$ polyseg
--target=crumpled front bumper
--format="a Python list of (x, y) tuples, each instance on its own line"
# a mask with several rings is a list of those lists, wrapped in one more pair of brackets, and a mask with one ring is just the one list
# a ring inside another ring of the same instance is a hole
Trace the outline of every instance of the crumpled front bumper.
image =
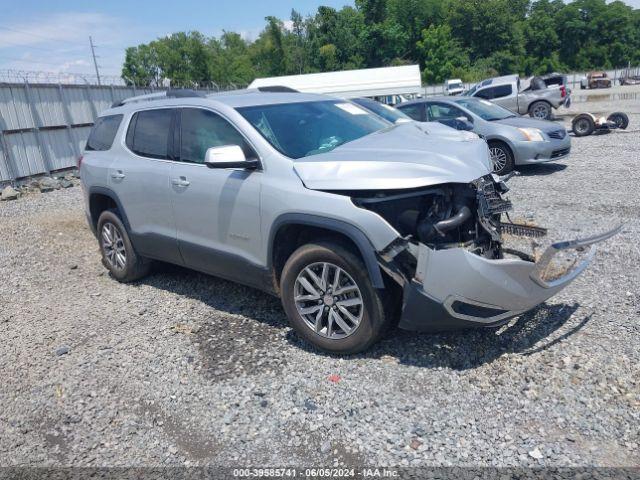
[[(605, 233), (587, 238), (554, 243), (548, 247), (536, 263), (518, 259), (500, 259), (494, 260), (481, 257), (462, 248), (434, 250), (419, 243), (415, 277), (404, 286), (403, 310), (399, 326), (404, 329), (422, 331), (441, 331), (476, 326), (489, 326), (498, 325), (540, 304), (567, 286), (588, 266), (596, 251), (596, 243), (606, 240), (620, 231), (620, 226)], [(591, 247), (581, 261), (557, 278), (548, 277), (548, 271), (552, 260), (559, 251), (581, 250), (587, 247)]]

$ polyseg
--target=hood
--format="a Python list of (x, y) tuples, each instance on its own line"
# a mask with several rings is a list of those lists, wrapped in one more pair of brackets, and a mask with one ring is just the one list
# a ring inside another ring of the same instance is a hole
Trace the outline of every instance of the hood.
[(448, 183), (468, 183), (491, 172), (487, 144), (474, 134), (447, 129), (455, 133), (442, 136), (435, 132), (431, 133), (413, 122), (394, 126), (340, 146), (328, 152), (298, 159), (294, 164), (294, 169), (307, 188), (322, 190), (368, 190), (413, 188)]
[(517, 116), (500, 120), (496, 120), (489, 123), (495, 123), (521, 128), (537, 128), (544, 132), (548, 132), (565, 129), (562, 125), (550, 121), (533, 119), (528, 117), (523, 117)]

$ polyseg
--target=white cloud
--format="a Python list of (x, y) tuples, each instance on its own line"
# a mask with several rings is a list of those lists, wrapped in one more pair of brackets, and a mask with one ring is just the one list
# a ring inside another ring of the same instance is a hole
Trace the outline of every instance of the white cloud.
[(103, 75), (119, 75), (126, 47), (140, 43), (140, 30), (133, 28), (125, 21), (116, 17), (100, 13), (68, 12), (54, 14), (43, 17), (31, 17), (29, 21), (17, 22), (7, 26), (6, 30), (0, 30), (0, 69), (9, 69), (60, 72), (74, 72), (92, 74), (94, 70), (89, 42), (89, 35), (93, 38), (100, 68)]

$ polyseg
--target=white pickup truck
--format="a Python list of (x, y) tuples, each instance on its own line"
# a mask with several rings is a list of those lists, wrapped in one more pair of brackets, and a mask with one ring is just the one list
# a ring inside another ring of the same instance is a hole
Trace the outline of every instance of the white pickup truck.
[(562, 106), (570, 107), (570, 93), (564, 85), (553, 85), (547, 86), (544, 81), (536, 77), (522, 81), (518, 75), (509, 75), (485, 80), (477, 84), (463, 95), (477, 97), (489, 100), (514, 112), (522, 115), (527, 114), (534, 118), (548, 120), (552, 118), (552, 109), (557, 109)]

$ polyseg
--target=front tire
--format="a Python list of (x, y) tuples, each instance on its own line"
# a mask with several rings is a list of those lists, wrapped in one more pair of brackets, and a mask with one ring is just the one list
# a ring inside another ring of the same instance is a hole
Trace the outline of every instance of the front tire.
[(99, 218), (97, 228), (99, 245), (102, 256), (102, 263), (109, 271), (114, 278), (120, 282), (127, 283), (135, 281), (147, 275), (150, 269), (150, 262), (146, 259), (138, 255), (135, 251), (123, 223), (117, 214), (113, 211), (103, 211)]
[(499, 175), (504, 175), (510, 172), (514, 169), (514, 157), (509, 147), (501, 141), (488, 141), (490, 156), (493, 166), (493, 172)]
[(289, 257), (282, 272), (281, 283), (282, 303), (291, 325), (303, 339), (322, 350), (336, 354), (352, 354), (365, 350), (378, 340), (385, 330), (391, 315), (385, 313), (385, 304), (384, 291), (375, 289), (372, 284), (367, 271), (360, 258), (337, 243), (329, 242), (319, 242), (300, 247)]

